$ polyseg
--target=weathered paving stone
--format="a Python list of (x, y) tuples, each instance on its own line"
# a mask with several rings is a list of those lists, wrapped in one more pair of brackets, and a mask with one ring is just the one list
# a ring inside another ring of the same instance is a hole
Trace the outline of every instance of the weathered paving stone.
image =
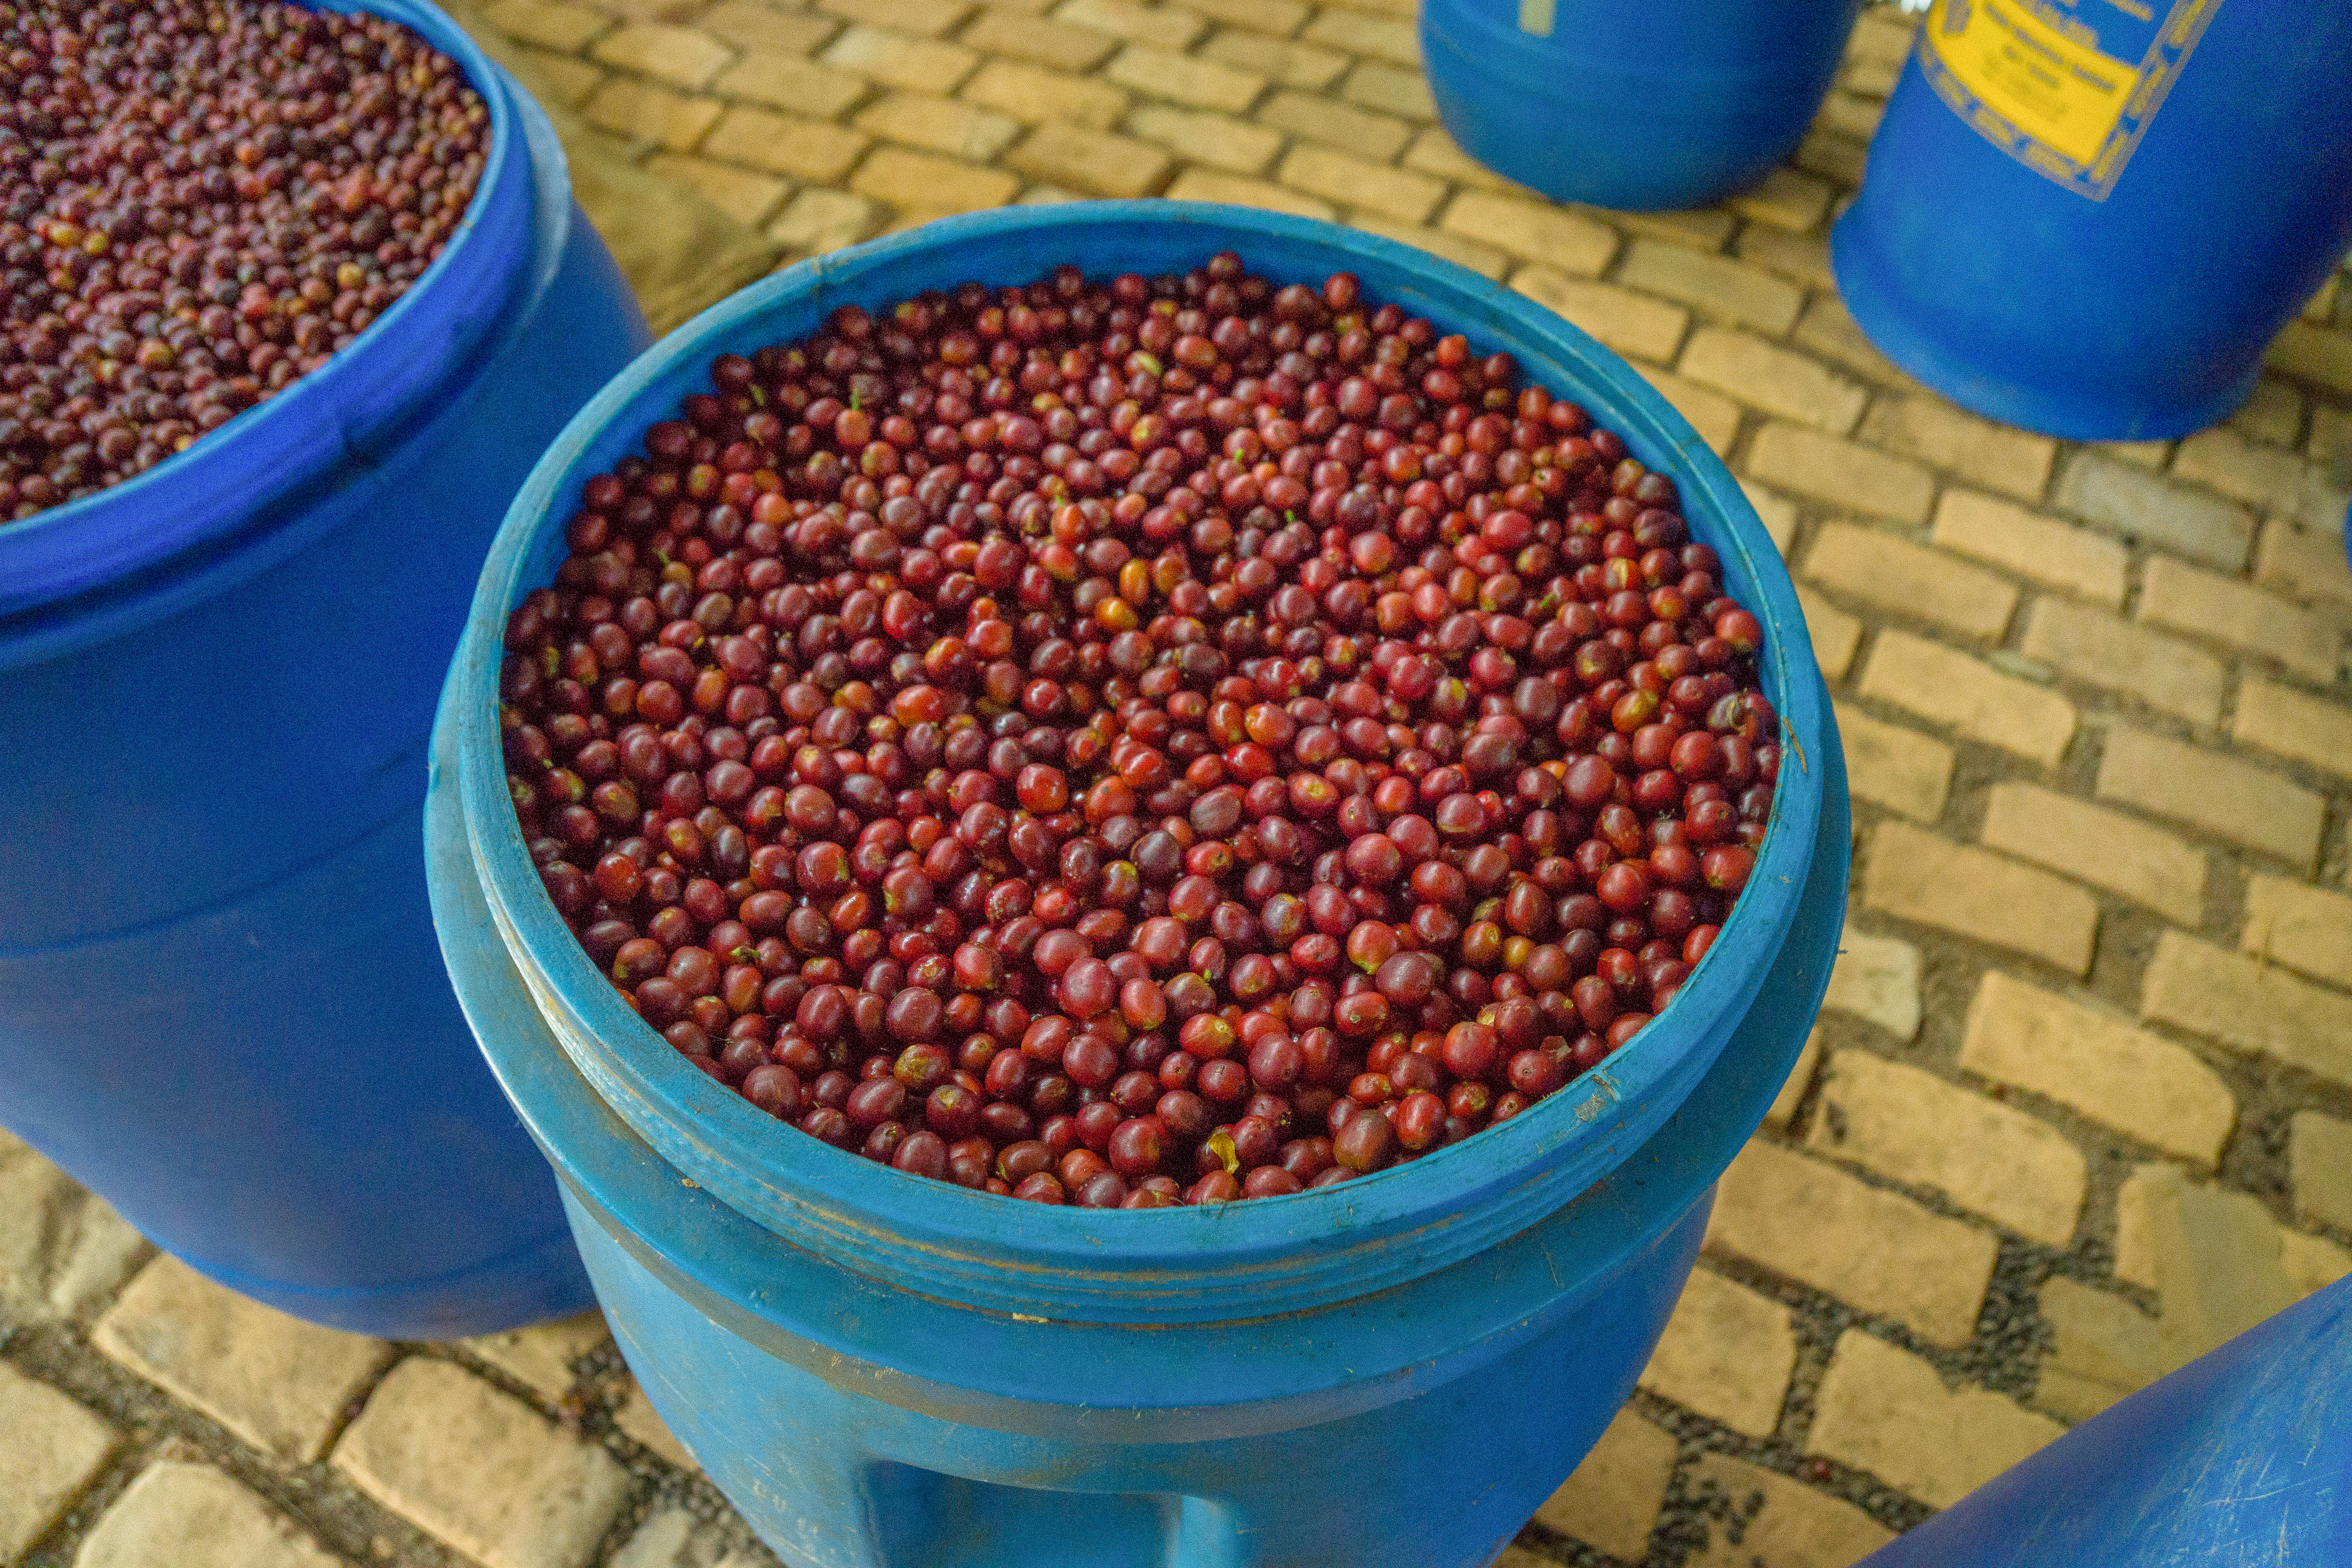
[(601, 1312), (593, 1308), (559, 1321), (459, 1341), (461, 1346), (500, 1372), (520, 1383), (550, 1404), (560, 1400), (570, 1391), (576, 1378), (572, 1367), (579, 1359), (601, 1347), (610, 1336)]
[(0, 1331), (11, 1323), (84, 1317), (105, 1302), (154, 1251), (151, 1246), (112, 1209), (26, 1145), (0, 1130)]
[(1576, 1470), (1535, 1514), (1536, 1522), (1620, 1558), (1633, 1562), (1645, 1555), (1650, 1531), (1662, 1506), (1677, 1452), (1673, 1436), (1627, 1410), (1619, 1413)]
[(2050, 438), (1973, 417), (1931, 394), (1881, 398), (1872, 407), (1858, 434), (1863, 441), (1929, 463), (1981, 487), (2000, 490), (2024, 500), (2037, 500), (2044, 488), (2057, 447)]
[(1884, 531), (1832, 521), (1818, 531), (1805, 560), (1805, 574), (1821, 584), (1874, 604), (1881, 609), (1917, 616), (1962, 637), (1999, 641), (2019, 603), (2018, 589), (1997, 574)]
[(321, 1455), (347, 1405), (390, 1361), (393, 1349), (383, 1342), (306, 1323), (227, 1290), (167, 1255), (151, 1262), (93, 1330), (92, 1341), (101, 1352), (207, 1415), (256, 1447), (294, 1463), (308, 1463)]
[(1822, 1004), (1824, 1007), (1852, 1014), (1879, 1026), (1902, 1041), (1916, 1038), (1922, 1020), (1921, 988), (1922, 960), (1918, 948), (1898, 939), (1880, 937), (1860, 931), (1849, 925), (1843, 931)]
[(1948, 1388), (1932, 1365), (1856, 1329), (1841, 1335), (1816, 1398), (1816, 1413), (1805, 1450), (1870, 1471), (1901, 1490), (1937, 1507), (1946, 1507), (2063, 1434), (2059, 1424), (1981, 1387)]
[(2250, 674), (2242, 682), (2230, 730), (2236, 740), (2347, 778), (2352, 778), (2352, 707), (2316, 698)]
[(0, 1363), (0, 1563), (12, 1563), (55, 1525), (68, 1509), (108, 1464), (121, 1439), (107, 1423), (69, 1397)]
[(2325, 798), (2273, 773), (2238, 759), (2118, 724), (2107, 731), (2095, 789), (2097, 798), (2125, 804), (2178, 821), (2251, 848), (2272, 854), (2307, 872), (2316, 862), (2326, 816)]
[(2274, 661), (2305, 679), (2328, 682), (2336, 677), (2343, 637), (2342, 619), (2335, 612), (2307, 609), (2240, 580), (2158, 557), (2150, 560), (2144, 573), (2137, 615), (2148, 623), (2202, 637)]
[(1897, 1182), (1940, 1190), (1960, 1205), (2044, 1245), (2063, 1248), (2073, 1237), (2087, 1189), (2087, 1162), (2064, 1135), (2035, 1117), (1948, 1083), (1924, 1069), (1886, 1061), (1866, 1051), (1843, 1050), (1832, 1056), (1823, 1078), (1819, 1110), (1811, 1121), (1806, 1147), (1818, 1153), (1853, 1161)]
[(2119, 610), (2125, 599), (2127, 552), (2118, 542), (2032, 511), (2011, 501), (1957, 488), (1947, 489), (1939, 502), (1930, 537), (1937, 545), (2013, 573), (2041, 585), (2059, 590)]
[(2352, 1122), (2311, 1110), (2295, 1111), (2290, 1124), (2290, 1174), (2295, 1210), (2300, 1216), (2342, 1231), (2352, 1232)]
[(2052, 1346), (2042, 1361), (2032, 1403), (2069, 1421), (2083, 1421), (2171, 1371), (2159, 1323), (2120, 1297), (2061, 1276), (2044, 1283), (2038, 1302), (2040, 1314), (2052, 1329)]
[(1970, 655), (1893, 628), (1879, 633), (1859, 685), (1863, 695), (1890, 702), (1969, 738), (1992, 745), (2048, 767), (2057, 766), (2076, 728), (2076, 709), (2063, 696), (2036, 683), (2000, 672)]
[(2192, 928), (2202, 923), (2207, 868), (2206, 853), (2177, 836), (2127, 816), (2097, 807), (2039, 785), (2021, 782), (2002, 782), (1992, 786), (1980, 838), (1986, 846), (2045, 866), (2153, 909), (2177, 922)]
[(2352, 605), (2352, 563), (2347, 563), (2340, 528), (2303, 528), (2275, 517), (2265, 523), (2258, 542), (2253, 581), (2262, 587), (2273, 589), (2298, 600), (2322, 603), (2341, 619), (2343, 607)]
[(730, 1568), (734, 1560), (727, 1557), (725, 1535), (717, 1526), (702, 1521), (683, 1507), (672, 1507), (652, 1515), (612, 1558), (609, 1568)]
[(1684, 1568), (1845, 1568), (1894, 1539), (1895, 1533), (1850, 1504), (1817, 1492), (1789, 1478), (1727, 1455), (1703, 1452), (1693, 1464), (1685, 1480), (1685, 1492), (1698, 1501), (1698, 1523), (1706, 1531), (1704, 1542), (1684, 1560)]
[(1901, 726), (1887, 723), (1843, 702), (1833, 705), (1849, 772), (1849, 785), (1854, 795), (1924, 823), (1934, 823), (1943, 815), (1956, 759), (1953, 750), (1945, 743)]
[(2342, 989), (2352, 990), (2352, 899), (2273, 876), (2258, 873), (2249, 879), (2241, 948), (2246, 952), (2276, 961)]
[(2235, 1100), (2226, 1083), (2189, 1048), (2025, 982), (1997, 973), (1985, 975), (1967, 1014), (1958, 1065), (1990, 1080), (2042, 1095), (2132, 1138), (2208, 1168), (2216, 1164), (2236, 1121)]
[(1512, 288), (1559, 314), (1611, 348), (1636, 357), (1661, 362), (1671, 361), (1689, 323), (1687, 310), (1607, 284), (1570, 276), (1553, 267), (1533, 264), (1522, 268), (1512, 277)]
[(2089, 972), (2097, 928), (2098, 908), (2089, 894), (2048, 872), (1974, 847), (1957, 845), (1897, 821), (1887, 821), (1874, 833), (1863, 882), (1864, 902), (1869, 908), (2032, 957), (2079, 976)]
[(1741, 420), (1739, 405), (1722, 395), (1675, 374), (1645, 365), (1635, 365), (1638, 371), (1694, 427), (1719, 457), (1727, 454), (1735, 443)]
[(1636, 240), (1617, 276), (1623, 284), (1687, 304), (1702, 312), (1758, 329), (1769, 336), (1783, 333), (1794, 323), (1803, 300), (1803, 291), (1783, 280), (1726, 258), (1704, 254), (1683, 245)]
[(1765, 482), (1868, 515), (1910, 523), (1925, 522), (1930, 510), (1935, 481), (1930, 471), (1914, 463), (1820, 431), (1775, 421), (1759, 430), (1747, 458), (1746, 472)]
[(1640, 1375), (1639, 1385), (1751, 1436), (1769, 1436), (1774, 1430), (1798, 1354), (1791, 1313), (1786, 1307), (1702, 1268), (1693, 1271), (1651, 1360)]
[(1884, 1192), (1805, 1155), (1751, 1142), (1722, 1177), (1705, 1243), (1713, 1251), (1746, 1258), (1869, 1310), (1894, 1317), (1933, 1343), (1958, 1345), (1969, 1341), (1990, 1276), (1998, 1245), (1990, 1231), (1935, 1214), (1907, 1198)]
[(2161, 934), (2143, 984), (2142, 1017), (2204, 1035), (2237, 1050), (2257, 1052), (2339, 1085), (2352, 1086), (2352, 996), (2316, 985), (2259, 960), (2168, 930)]
[(2093, 607), (2044, 597), (2029, 609), (2021, 648), (2028, 656), (2075, 679), (2132, 696), (2159, 710), (2207, 725), (2218, 722), (2227, 675), (2222, 661), (2186, 642)]
[(104, 1514), (75, 1556), (75, 1568), (346, 1568), (343, 1560), (329, 1552), (230, 1477), (207, 1464), (167, 1459), (149, 1467)]
[[(2116, 1276), (2155, 1289), (2159, 1299), (2159, 1344), (2169, 1365), (2184, 1364), (2291, 1305), (2325, 1281), (2309, 1278), (2308, 1248), (2328, 1245), (2283, 1228), (2253, 1195), (2223, 1186), (2190, 1181), (2168, 1163), (2138, 1166), (2117, 1196)], [(2338, 1255), (2345, 1267), (2352, 1267), (2352, 1255)]]
[(2097, 451), (2078, 452), (2062, 473), (2054, 496), (2055, 506), (2110, 532), (2173, 551), (2224, 570), (2236, 571), (2245, 567), (2254, 532), (2254, 519), (2244, 508), (2205, 495)]
[(1682, 374), (1729, 395), (1762, 412), (1795, 420), (1839, 436), (1851, 432), (1869, 396), (1866, 389), (1811, 359), (1748, 333), (1707, 327), (1694, 334), (1677, 366)]
[(1609, 261), (1619, 243), (1618, 236), (1605, 226), (1530, 199), (1471, 189), (1456, 195), (1441, 215), (1438, 226), (1560, 271), (1587, 276), (1598, 273)]
[(334, 1449), (333, 1465), (366, 1494), (415, 1525), (492, 1568), (583, 1568), (633, 1489), (629, 1474), (598, 1447), (558, 1430), (530, 1407), (448, 1363), (415, 1356), (394, 1370)]

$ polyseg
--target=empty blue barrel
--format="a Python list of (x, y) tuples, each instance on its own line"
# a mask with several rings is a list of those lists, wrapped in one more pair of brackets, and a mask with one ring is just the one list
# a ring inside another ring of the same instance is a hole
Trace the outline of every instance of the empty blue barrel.
[[(1840, 931), (1848, 862), (1848, 802), (1832, 718), (1788, 577), (1737, 486), (1691, 428), (1617, 358), (1540, 308), (1454, 265), (1369, 235), (1244, 209), (1171, 203), (1103, 203), (973, 214), (799, 266), (708, 312), (636, 363), (568, 427), (520, 497), (491, 553), (438, 717), (425, 834), (436, 919), (460, 998), (494, 1069), (552, 1163), (607, 1321), (657, 1410), (762, 1537), (794, 1568), (1327, 1568), (1335, 1563), (1486, 1564), (1573, 1467), (1628, 1394), (1683, 1286), (1704, 1229), (1713, 1182), (1761, 1118), (1812, 1021)], [(808, 334), (841, 302), (879, 306), (965, 280), (1032, 281), (1067, 261), (1096, 274), (1186, 268), (1225, 247), (1278, 282), (1356, 271), (1368, 293), (1517, 355), (1531, 380), (1575, 397), (1679, 486), (1691, 523), (1766, 626), (1765, 682), (1789, 737), (1777, 814), (1744, 899), (1672, 1006), (1599, 1069), (1516, 1119), (1411, 1164), (1325, 1190), (1220, 1207), (1145, 1211), (1042, 1208), (904, 1175), (782, 1127), (695, 1068), (635, 1016), (547, 902), (507, 795), (496, 699), (509, 609), (553, 574), (584, 479), (608, 468), (706, 380), (714, 357)]]
[(382, 0), (369, 8), (406, 24), (458, 61), (492, 110), (492, 151), (459, 236), (404, 297), (325, 367), (133, 481), (0, 528), (0, 1121), (118, 1207), (142, 1232), (211, 1277), (286, 1311), (349, 1329), (415, 1339), (509, 1325), (584, 1305), (588, 1294), (547, 1173), (474, 1051), (435, 950), (417, 841), (432, 708), (483, 553), (509, 500), (551, 437), (649, 337), (624, 279), (572, 201), (562, 153), (543, 114), (439, 12), (414, 0)]
[(2265, 348), (2352, 243), (2352, 0), (2282, 6), (2259, 0), (2082, 0), (2059, 11), (2017, 0), (1936, 0), (1876, 132), (1859, 197), (1832, 230), (1832, 257), (1843, 300), (1873, 342), (1905, 371), (1961, 405), (2000, 421), (2068, 438), (2126, 440), (2179, 437), (2228, 415), (2252, 393)]
[(1678, 209), (1709, 205), (1754, 184), (1796, 148), (1834, 78), (1860, 0), (1777, 0), (1733, 5), (1717, 0), (1421, 0), (1420, 34), (1425, 72), (1445, 128), (1470, 155), (1496, 172), (1554, 198), (1627, 210)]
[(2352, 1279), (2345, 1279), (2285, 1310), (2110, 1408), (1865, 1560), (1860, 1568), (2075, 1568), (2088, 1564), (2198, 1564), (2204, 1568), (2337, 1568), (2352, 1560)]

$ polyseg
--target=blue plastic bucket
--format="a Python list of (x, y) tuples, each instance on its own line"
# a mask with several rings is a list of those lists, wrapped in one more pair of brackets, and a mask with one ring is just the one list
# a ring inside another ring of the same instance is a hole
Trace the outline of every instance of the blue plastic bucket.
[(1871, 341), (1905, 371), (1966, 407), (2007, 423), (2068, 438), (2127, 440), (2182, 436), (2229, 414), (2252, 392), (2265, 348), (2352, 243), (2352, 0), (2283, 5), (2261, 0), (2080, 0), (2063, 33), (2021, 0), (1936, 0), (1874, 140), (1859, 197), (1832, 230), (1832, 258), (1843, 301)]
[(1422, 0), (1420, 32), (1425, 73), (1445, 129), (1472, 158), (1553, 198), (1632, 211), (1704, 206), (1752, 185), (1798, 145), (1834, 78), (1860, 0), (1787, 0), (1727, 5), (1722, 0)]
[[(1628, 1393), (1687, 1276), (1715, 1178), (1758, 1122), (1803, 1041), (1832, 963), (1846, 892), (1848, 809), (1834, 725), (1788, 576), (1739, 489), (1693, 430), (1614, 355), (1537, 306), (1454, 265), (1367, 234), (1244, 209), (1171, 203), (1101, 203), (973, 214), (795, 267), (679, 328), (582, 412), (535, 471), (494, 545), (437, 720), (426, 838), (436, 919), (459, 995), (494, 1069), (553, 1163), (607, 1319), (656, 1407), (767, 1542), (797, 1568), (1101, 1563), (1128, 1568), (1486, 1563), (1577, 1461)], [(1293, 1197), (1158, 1212), (1041, 1208), (907, 1176), (786, 1130), (703, 1075), (635, 1016), (546, 900), (507, 797), (496, 700), (509, 609), (554, 574), (583, 480), (607, 468), (705, 380), (714, 357), (808, 333), (844, 301), (875, 307), (962, 280), (1029, 281), (1068, 261), (1095, 273), (1185, 268), (1226, 247), (1277, 282), (1356, 271), (1367, 292), (1517, 355), (1530, 379), (1575, 397), (1679, 486), (1694, 532), (1722, 552), (1728, 584), (1765, 624), (1764, 681), (1788, 728), (1778, 810), (1744, 899), (1672, 1006), (1597, 1071), (1499, 1127), (1396, 1170)]]
[(432, 708), (484, 550), (516, 489), (553, 433), (650, 335), (608, 253), (572, 204), (562, 150), (542, 114), (444, 15), (415, 0), (381, 0), (368, 8), (404, 23), (457, 60), (492, 110), (492, 151), (460, 235), (400, 300), (328, 365), (131, 482), (0, 529), (0, 1121), (110, 1202), (155, 1241), (219, 1280), (300, 1317), (401, 1338), (476, 1331), (574, 1309), (588, 1299), (548, 1176), (474, 1052), (432, 945), (417, 841)]
[(2075, 1568), (2088, 1564), (2198, 1564), (2219, 1568), (2334, 1568), (2352, 1562), (2352, 1297), (2347, 1279), (2277, 1314), (2076, 1428), (1869, 1558), (1859, 1568)]

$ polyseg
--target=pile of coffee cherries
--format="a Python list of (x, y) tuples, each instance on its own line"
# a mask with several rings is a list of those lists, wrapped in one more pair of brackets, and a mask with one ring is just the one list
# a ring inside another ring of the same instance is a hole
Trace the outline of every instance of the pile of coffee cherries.
[(489, 111), (454, 62), (400, 25), (364, 14), (339, 15), (268, 0), (11, 0), (0, 4), (0, 525), (86, 496), (146, 470), (320, 366), (390, 307), (442, 250), (472, 198), (490, 141)]
[(1716, 552), (1689, 539), (1674, 488), (1574, 405), (1518, 384), (1515, 363), (1363, 295), (1352, 275), (1276, 288), (1227, 252), (1181, 276), (1088, 279), (1068, 267), (1022, 289), (969, 284), (872, 313), (844, 306), (814, 337), (717, 360), (711, 384), (582, 492), (557, 579), (510, 613), (501, 680), (503, 752), (520, 828), (553, 906), (645, 1021), (711, 1077), (811, 1137), (914, 1173), (1041, 1202), (1139, 1208), (1298, 1193), (1416, 1159), (1517, 1114), (1601, 1062), (1671, 1002), (1749, 876), (1772, 805), (1780, 723), (1757, 687), (1758, 619), (1723, 594)]

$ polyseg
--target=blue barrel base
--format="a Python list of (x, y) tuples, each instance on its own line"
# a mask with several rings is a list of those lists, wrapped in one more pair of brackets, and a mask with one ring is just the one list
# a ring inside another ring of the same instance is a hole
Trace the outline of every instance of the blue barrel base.
[(1842, 222), (1832, 228), (1830, 249), (1842, 302), (1874, 348), (1913, 379), (1960, 406), (1994, 421), (2063, 439), (2084, 441), (2161, 440), (2184, 437), (2216, 424), (2243, 406), (2260, 381), (2261, 365), (2253, 363), (2232, 384), (2178, 400), (2151, 400), (2146, 393), (2125, 385), (2095, 390), (2078, 382), (2040, 384), (2027, 381), (2021, 365), (1989, 372), (1983, 352), (1964, 335), (1948, 339), (1929, 330), (1933, 304), (1905, 297), (1899, 269), (1885, 266), (1874, 251), (1867, 234)]
[[(182, 919), (59, 949), (0, 953), (0, 991), (12, 1004), (0, 1033), (0, 1071), (11, 1128), (167, 1250), (221, 1283), (299, 1318), (381, 1337), (425, 1340), (483, 1332), (581, 1310), (591, 1300), (546, 1169), (471, 1045), (435, 943), (418, 845), (421, 801), (350, 846), (244, 897)], [(173, 1179), (151, 1179), (160, 1159)]]
[[(1347, 1416), (1225, 1439), (1198, 1439), (1181, 1412), (1118, 1411), (1132, 1439), (1054, 1431), (1059, 1411), (1040, 1408), (1028, 1433), (977, 1431), (919, 1410), (920, 1390), (893, 1406), (747, 1342), (703, 1312), (620, 1241), (621, 1226), (566, 1184), (566, 1208), (616, 1341), (657, 1412), (789, 1568), (1330, 1568), (1336, 1563), (1383, 1562), (1425, 1568), (1484, 1568), (1592, 1446), (1630, 1394), (1696, 1259), (1710, 1207), (1711, 1186), (1616, 1268), (1534, 1308), (1544, 1321), (1505, 1354), (1474, 1343), (1434, 1346), (1409, 1396)], [(1379, 1300), (1339, 1310), (1217, 1331), (1296, 1337), (1319, 1361), (1353, 1347), (1378, 1354)], [(1567, 1258), (1580, 1251), (1576, 1215), (1563, 1214), (1520, 1244)], [(1481, 1288), (1486, 1270), (1470, 1265), (1470, 1279), (1436, 1276), (1410, 1289), (1443, 1301)], [(754, 1450), (725, 1436), (744, 1429), (771, 1435)], [(1595, 1343), (1612, 1347), (1596, 1368), (1579, 1353)], [(955, 1337), (954, 1308), (930, 1331)], [(1510, 1410), (1496, 1409), (1490, 1391), (1511, 1390)], [(1301, 1504), (1346, 1498), (1345, 1509)]]
[(1546, 9), (1551, 29), (1539, 37), (1520, 27), (1517, 0), (1423, 0), (1418, 31), (1427, 80), (1445, 130), (1472, 159), (1553, 199), (1632, 212), (1705, 207), (1753, 186), (1797, 147), (1832, 82), (1858, 7), (1855, 0), (1786, 0), (1729, 7), (1716, 0), (1660, 0), (1636, 6), (1612, 0), (1558, 0)]
[(379, 1338), (420, 1341), (465, 1338), (572, 1316), (594, 1305), (594, 1294), (568, 1228), (475, 1266), (436, 1277), (376, 1287), (306, 1288), (243, 1275), (175, 1251), (172, 1256), (213, 1281), (260, 1303), (306, 1321)]

